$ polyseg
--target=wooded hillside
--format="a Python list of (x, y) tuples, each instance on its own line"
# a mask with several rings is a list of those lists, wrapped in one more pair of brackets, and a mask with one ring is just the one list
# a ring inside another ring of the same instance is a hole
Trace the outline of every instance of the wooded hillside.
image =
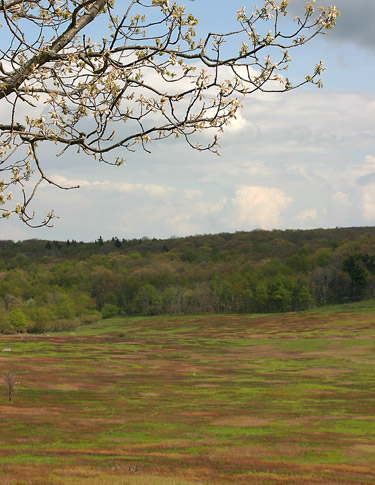
[(331, 303), (340, 303), (368, 298), (375, 296), (375, 227), (329, 229), (243, 232), (173, 238), (162, 240), (144, 238), (140, 239), (103, 241), (101, 237), (92, 243), (31, 240), (20, 242), (0, 241), (0, 332), (39, 332), (74, 328), (82, 323), (118, 315), (143, 315), (197, 313), (252, 313), (298, 311)]

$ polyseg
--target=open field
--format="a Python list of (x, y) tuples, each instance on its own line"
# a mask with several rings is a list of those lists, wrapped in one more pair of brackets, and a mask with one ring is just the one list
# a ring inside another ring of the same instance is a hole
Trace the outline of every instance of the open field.
[(0, 353), (0, 373), (15, 372), (20, 383), (12, 404), (8, 402), (6, 388), (1, 387), (0, 484), (171, 484), (307, 484), (366, 484), (375, 483), (375, 301), (334, 307), (312, 312), (263, 316), (196, 316), (113, 319), (82, 327), (76, 333), (0, 336), (0, 350), (11, 349)]

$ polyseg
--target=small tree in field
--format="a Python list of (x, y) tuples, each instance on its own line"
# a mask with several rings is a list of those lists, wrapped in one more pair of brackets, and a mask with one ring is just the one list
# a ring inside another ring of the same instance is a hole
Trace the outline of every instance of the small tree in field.
[[(184, 5), (166, 0), (0, 0), (1, 43), (0, 53), (0, 212), (4, 218), (16, 212), (27, 225), (48, 225), (54, 216), (51, 210), (39, 224), (33, 221), (33, 214), (28, 207), (42, 180), (65, 189), (49, 178), (42, 157), (51, 156), (51, 149), (42, 150), (43, 145), (57, 146), (56, 153), (79, 152), (109, 164), (120, 165), (124, 162), (124, 151), (134, 151), (139, 147), (147, 151), (151, 142), (164, 140), (170, 137), (182, 137), (193, 149), (217, 152), (219, 132), (235, 118), (243, 96), (249, 96), (257, 91), (270, 92), (289, 91), (309, 82), (321, 86), (320, 75), (324, 69), (321, 62), (303, 79), (294, 84), (285, 74), (291, 61), (290, 52), (333, 26), (339, 13), (334, 6), (316, 9), (314, 0), (306, 5), (301, 16), (294, 19), (294, 24), (283, 22), (288, 6), (288, 0), (266, 0), (250, 14), (243, 8), (236, 12), (237, 28), (231, 32), (221, 33), (211, 32), (197, 38), (198, 19), (187, 12)], [(204, 130), (213, 130), (212, 138), (203, 146), (195, 135)], [(12, 193), (16, 189), (18, 200)]]
[(11, 372), (7, 372), (3, 377), (3, 381), (7, 389), (8, 396), (10, 404), (11, 402), (12, 404), (13, 394), (17, 392), (16, 386), (20, 383), (18, 382), (15, 374)]

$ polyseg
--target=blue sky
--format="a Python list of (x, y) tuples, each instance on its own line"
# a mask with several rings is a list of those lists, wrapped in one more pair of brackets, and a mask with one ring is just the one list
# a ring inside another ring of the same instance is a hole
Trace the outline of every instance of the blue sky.
[[(105, 239), (112, 237), (127, 238), (147, 236), (162, 238), (207, 233), (229, 232), (259, 228), (301, 228), (375, 225), (375, 42), (373, 32), (375, 17), (375, 0), (336, 0), (336, 4), (342, 14), (334, 31), (293, 53), (293, 77), (304, 77), (321, 58), (328, 69), (323, 75), (324, 89), (309, 87), (288, 93), (249, 97), (240, 116), (221, 137), (221, 158), (212, 154), (195, 152), (179, 140), (153, 145), (151, 155), (140, 151), (128, 157), (124, 167), (109, 167), (73, 153), (58, 160), (47, 151), (42, 153), (47, 173), (63, 183), (80, 182), (81, 189), (67, 192), (48, 187), (40, 187), (35, 210), (53, 209), (60, 218), (55, 221), (55, 228), (29, 229), (15, 219), (0, 222), (0, 238), (17, 240), (31, 238), (93, 240), (101, 235)], [(199, 16), (201, 30), (230, 30), (230, 19), (245, 2), (221, 0), (186, 1), (187, 7)], [(291, 0), (290, 7), (291, 15), (298, 15), (304, 5), (303, 0)], [(247, 9), (251, 9), (253, 2), (247, 2)]]

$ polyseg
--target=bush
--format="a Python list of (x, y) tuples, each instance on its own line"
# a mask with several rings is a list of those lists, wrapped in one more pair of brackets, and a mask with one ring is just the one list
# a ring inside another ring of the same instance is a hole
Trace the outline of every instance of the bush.
[(82, 323), (86, 324), (95, 323), (102, 319), (102, 315), (99, 313), (93, 313), (91, 314), (83, 315), (81, 318)]
[(4, 311), (5, 312), (0, 312), (0, 333), (6, 334), (15, 333), (14, 329), (13, 331), (10, 319), (10, 315)]
[(49, 324), (48, 329), (48, 330), (52, 332), (67, 331), (76, 329), (77, 327), (81, 325), (81, 320), (78, 318), (73, 318), (71, 319), (59, 319), (54, 321)]
[(101, 312), (102, 314), (102, 318), (104, 319), (113, 317), (119, 315), (120, 311), (120, 309), (115, 305), (111, 303), (106, 303), (102, 308)]
[(27, 331), (30, 333), (42, 333), (48, 330), (50, 322), (50, 315), (49, 311), (45, 308), (33, 308), (31, 313), (31, 317), (32, 321), (28, 324)]
[(11, 310), (10, 315), (11, 325), (15, 332), (25, 332), (27, 327), (27, 321), (25, 316), (21, 308), (17, 307), (16, 307)]

